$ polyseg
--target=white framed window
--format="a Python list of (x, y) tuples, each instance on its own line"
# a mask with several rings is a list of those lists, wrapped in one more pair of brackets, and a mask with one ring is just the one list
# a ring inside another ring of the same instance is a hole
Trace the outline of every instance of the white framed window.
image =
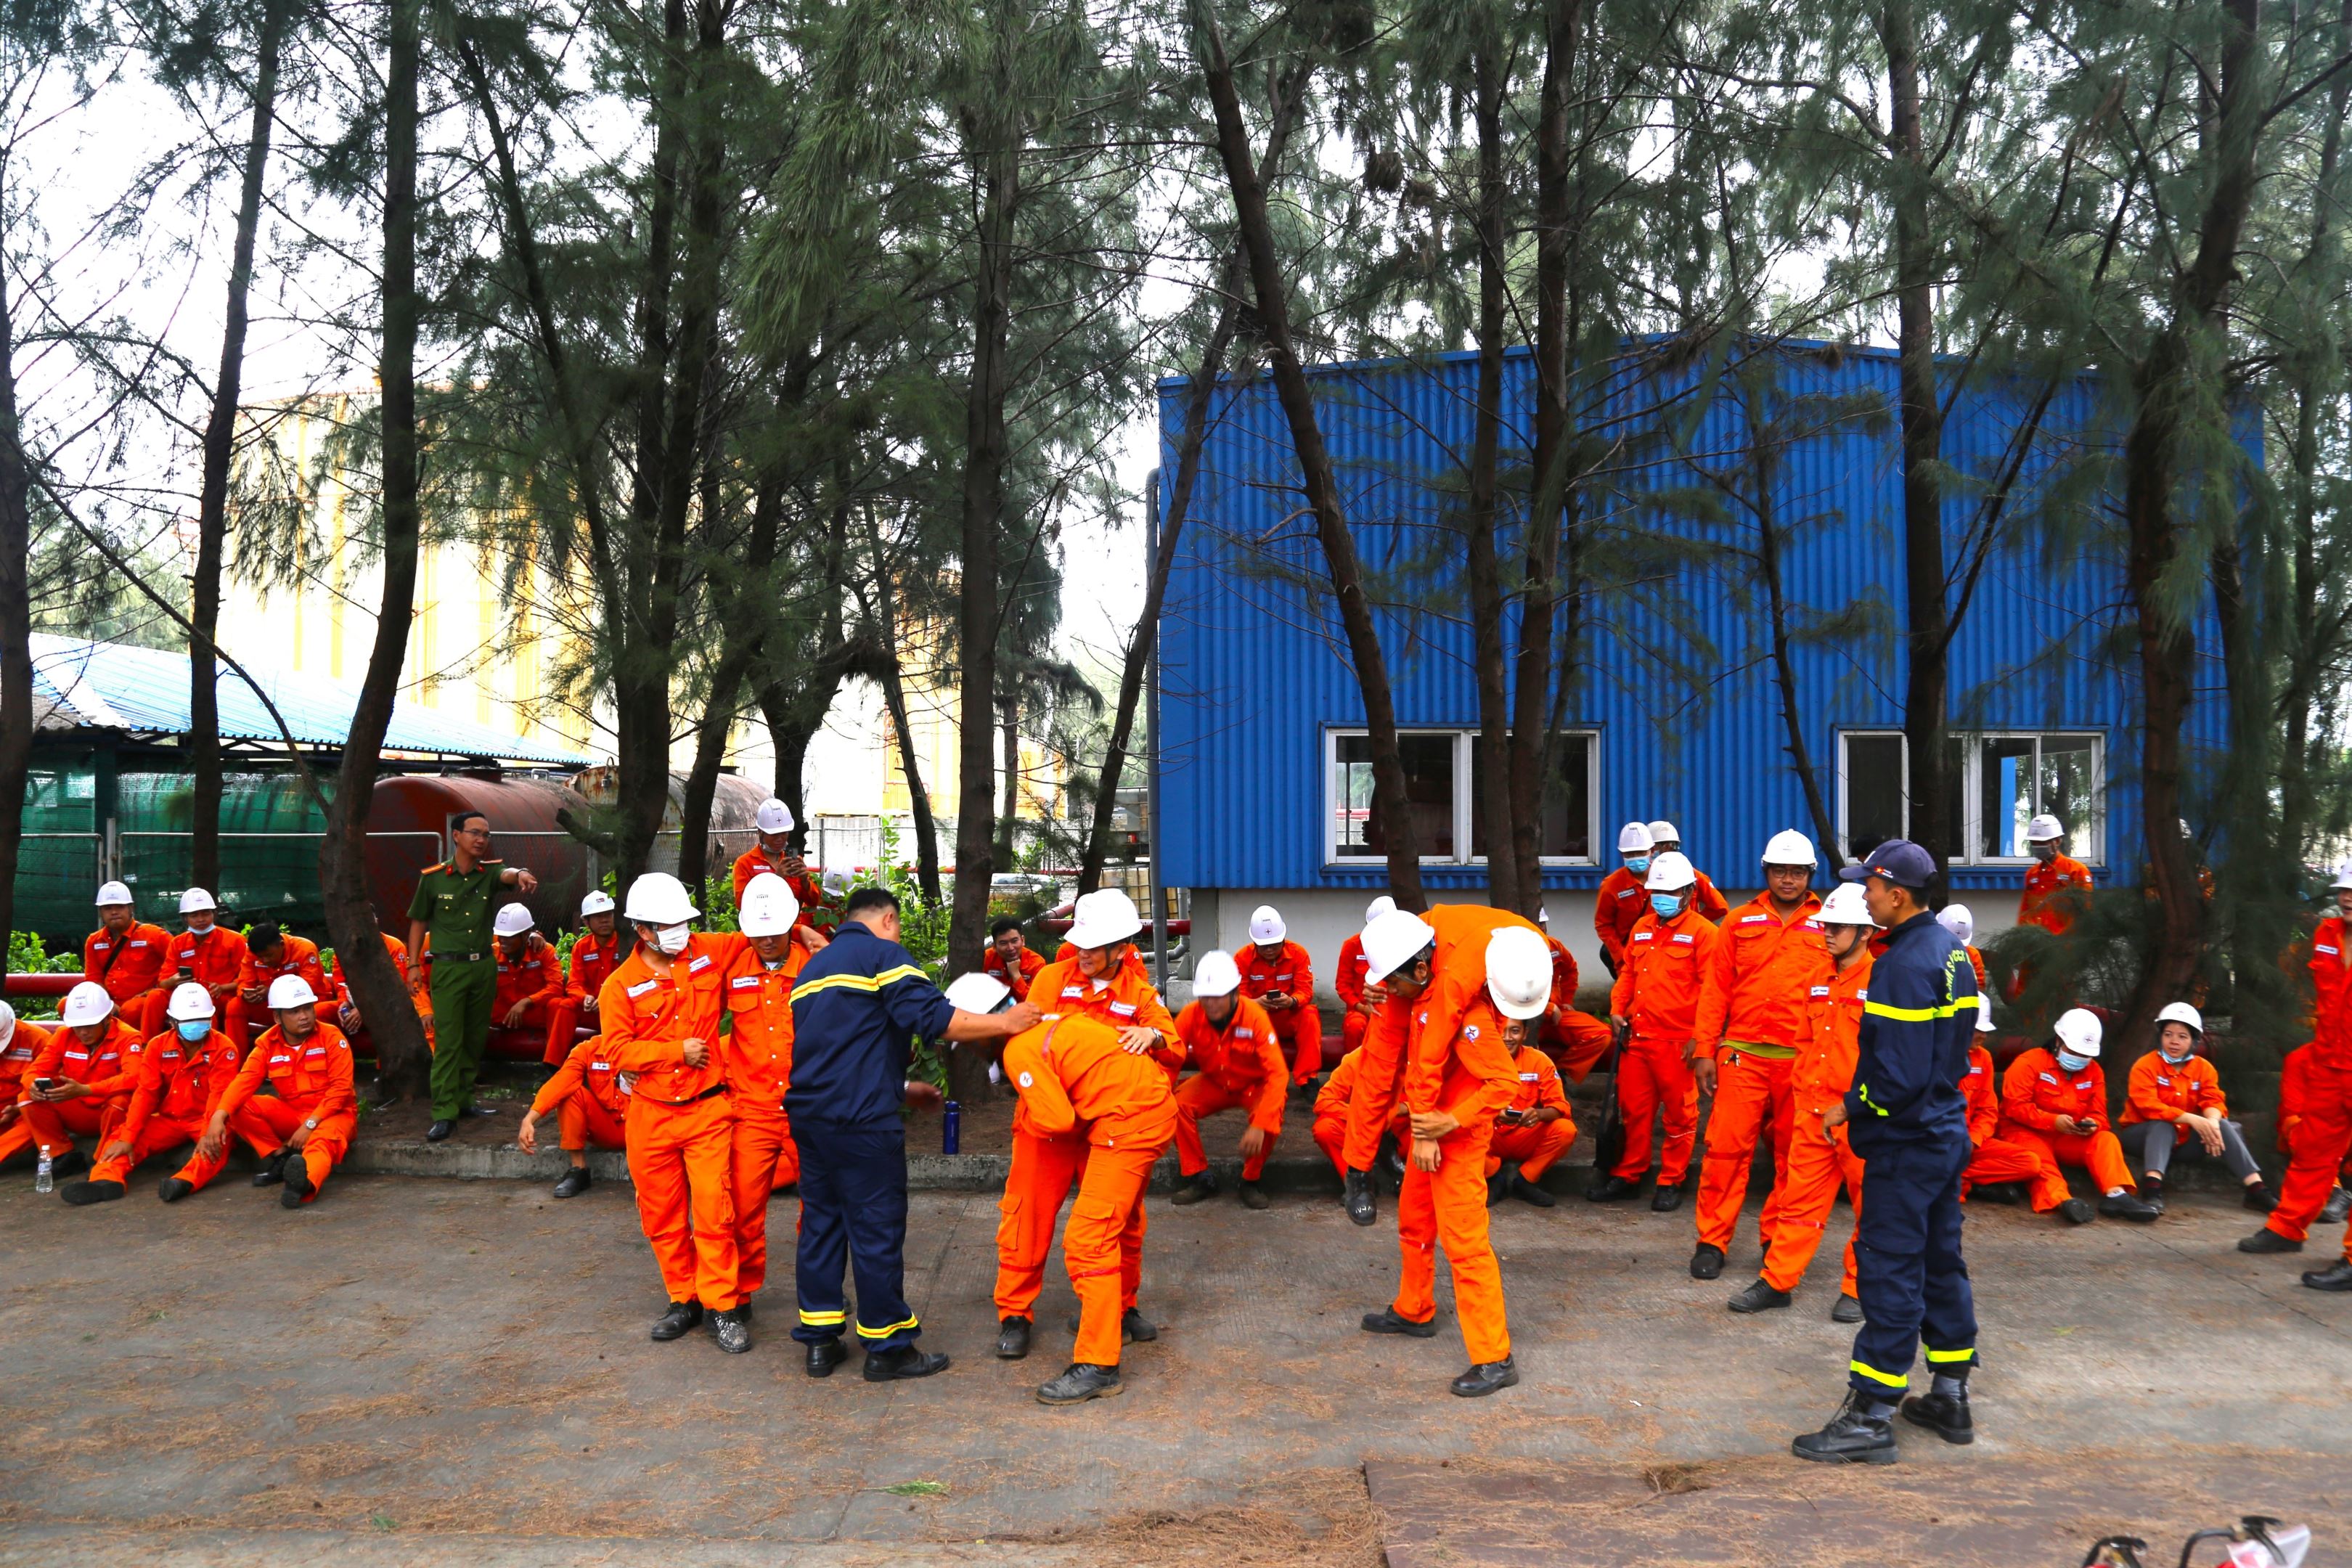
[(1906, 739), (1901, 731), (1847, 731), (1839, 732), (1837, 825), (1845, 858), (1859, 859), (1885, 840), (1909, 837), (1909, 783)]
[[(1477, 755), (1477, 731), (1467, 729), (1400, 730), (1399, 746), (1415, 835), (1423, 864), (1475, 865), (1486, 859), (1484, 813), (1478, 797), (1484, 772)], [(1565, 731), (1557, 737), (1541, 810), (1541, 855), (1546, 864), (1585, 865), (1597, 863), (1599, 736), (1594, 731)], [(1373, 802), (1371, 755), (1367, 731), (1329, 729), (1325, 733), (1327, 794), (1325, 847), (1327, 865), (1379, 864), (1386, 858), (1386, 838)]]
[[(2006, 731), (1950, 735), (1948, 742), (1953, 786), (1949, 828), (1953, 863), (1964, 865), (2022, 865), (2031, 862), (2024, 836), (2032, 816), (2054, 815), (2067, 830), (2067, 853), (2089, 865), (2105, 864), (2105, 737), (2097, 732)], [(1909, 775), (1906, 741), (1899, 731), (1855, 731), (1839, 732), (1838, 825), (1847, 856), (1859, 857), (1886, 838), (1910, 836)]]

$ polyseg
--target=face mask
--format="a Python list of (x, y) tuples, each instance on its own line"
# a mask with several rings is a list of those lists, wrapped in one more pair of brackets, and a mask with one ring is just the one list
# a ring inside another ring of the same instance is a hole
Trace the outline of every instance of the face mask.
[(2079, 1071), (2088, 1065), (2092, 1058), (2075, 1054), (2061, 1047), (2055, 1052), (2056, 1059), (2062, 1069), (2069, 1073)]
[(2175, 1055), (2169, 1047), (2160, 1047), (2160, 1053), (2164, 1060), (2170, 1065), (2177, 1066), (2184, 1064), (2193, 1054), (2193, 1047)]
[(176, 1030), (181, 1039), (191, 1043), (202, 1042), (210, 1033), (210, 1020), (198, 1019), (177, 1022)]
[(682, 923), (660, 928), (656, 932), (655, 945), (665, 955), (674, 956), (683, 952), (690, 940), (691, 931), (689, 924)]
[(1670, 920), (1677, 916), (1683, 906), (1683, 898), (1679, 895), (1662, 893), (1651, 893), (1650, 900), (1653, 909), (1660, 920)]
[(1646, 872), (1650, 862), (1649, 857), (1645, 855), (1625, 858), (1624, 864), (1627, 868), (1636, 873)]
[(2047, 863), (2054, 859), (2057, 852), (2054, 843), (2044, 841), (2030, 845), (2030, 853), (2032, 858), (2039, 862)]
[(187, 931), (192, 937), (202, 938), (210, 934), (215, 928), (215, 922), (208, 918), (203, 924), (199, 925), (192, 918), (187, 923)]

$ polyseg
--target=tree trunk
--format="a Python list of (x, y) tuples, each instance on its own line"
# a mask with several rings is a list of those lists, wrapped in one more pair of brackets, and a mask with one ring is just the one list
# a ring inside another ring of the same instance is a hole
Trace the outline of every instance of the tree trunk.
[[(784, 462), (772, 464), (754, 502), (740, 574), (727, 573), (717, 579), (715, 617), (721, 629), (721, 648), (712, 672), (705, 709), (697, 728), (697, 749), (686, 783), (681, 810), (680, 878), (691, 892), (701, 888), (709, 874), (709, 824), (724, 755), (741, 707), (741, 695), (767, 629), (764, 616), (746, 605), (747, 598), (766, 602), (783, 515)], [(706, 482), (705, 526), (719, 506), (716, 482)], [(719, 468), (707, 464), (706, 474), (715, 476)]]
[(1309, 386), (1293, 339), (1287, 299), (1262, 184), (1254, 163), (1232, 70), (1218, 25), (1205, 0), (1196, 0), (1195, 14), (1202, 45), (1202, 67), (1215, 115), (1220, 156), (1233, 196), (1276, 394), (1285, 415), (1338, 604), (1365, 710), (1373, 775), (1373, 809), (1382, 821), (1391, 894), (1402, 909), (1424, 909), (1417, 841), (1399, 751), (1391, 686), (1334, 469), (1321, 436)]
[(216, 639), (227, 520), (226, 500), (241, 396), (242, 363), (248, 323), (248, 302), (265, 176), (271, 146), (279, 58), (291, 0), (268, 0), (264, 10), (252, 97), (252, 113), (235, 236), (220, 364), (204, 442), (195, 565), (191, 594), (194, 636), (190, 640), (191, 722), (188, 742), (192, 773), (192, 883), (217, 893), (221, 881), (219, 820), (224, 779), (218, 726)]
[(998, 865), (1010, 870), (1015, 861), (1015, 822), (1019, 802), (1020, 762), (1017, 710), (1013, 695), (1008, 692), (999, 705), (1003, 780), (1002, 810), (998, 819), (995, 858)]
[(385, 81), (383, 244), (382, 287), (382, 593), (375, 633), (340, 764), (321, 847), (321, 884), (329, 934), (376, 1047), (382, 1084), (390, 1099), (423, 1092), (430, 1062), (422, 1026), (383, 940), (366, 880), (365, 839), (379, 757), (401, 679), (412, 619), (419, 541), (418, 448), (415, 377), (418, 314), (415, 256), (420, 0), (390, 0)]
[[(14, 932), (14, 901), (21, 848), (22, 817), (33, 737), (28, 558), (30, 552), (28, 459), (22, 447), (17, 384), (14, 374), (13, 306), (5, 273), (0, 273), (0, 942)], [(6, 211), (5, 189), (0, 189), (0, 212)], [(0, 163), (0, 179), (5, 179), (5, 164)]]
[(1496, 543), (1498, 477), (1503, 369), (1507, 342), (1505, 203), (1507, 192), (1503, 150), (1503, 71), (1496, 58), (1497, 43), (1489, 39), (1474, 58), (1475, 122), (1478, 140), (1479, 310), (1477, 389), (1465, 532), (1480, 729), (1476, 742), (1481, 765), (1478, 800), (1485, 824), (1483, 852), (1486, 858), (1490, 905), (1532, 915), (1521, 883), (1511, 787), (1510, 722), (1504, 635), (1505, 612)]
[(942, 897), (939, 837), (912, 733), (900, 669), (894, 658), (887, 662), (881, 678), (887, 708), (899, 752), (901, 768), (909, 792), (909, 809), (917, 841), (919, 884), (927, 901), (936, 906)]

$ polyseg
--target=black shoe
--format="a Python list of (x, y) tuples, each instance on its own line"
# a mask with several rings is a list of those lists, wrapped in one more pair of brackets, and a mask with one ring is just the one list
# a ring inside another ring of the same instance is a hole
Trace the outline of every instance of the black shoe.
[(455, 1131), (455, 1120), (442, 1119), (434, 1121), (424, 1134), (427, 1142), (438, 1142), (447, 1140)]
[(1400, 1317), (1391, 1305), (1375, 1313), (1365, 1313), (1360, 1321), (1363, 1331), (1381, 1334), (1393, 1334), (1422, 1339), (1434, 1338), (1437, 1332), (1434, 1319), (1418, 1322)]
[(1653, 1212), (1664, 1213), (1674, 1211), (1679, 1207), (1684, 1196), (1682, 1188), (1678, 1185), (1661, 1184), (1654, 1189), (1650, 1206)]
[(81, 1174), (90, 1169), (91, 1162), (88, 1154), (70, 1149), (66, 1152), (55, 1157), (52, 1162), (51, 1170), (53, 1177), (60, 1178)]
[(2352, 1260), (2339, 1259), (2327, 1268), (2303, 1272), (2300, 1278), (2304, 1287), (2328, 1292), (2352, 1292)]
[(2273, 1212), (2277, 1205), (2277, 1198), (2265, 1183), (2257, 1182), (2244, 1185), (2242, 1201), (2243, 1208), (2264, 1215)]
[(950, 1358), (943, 1353), (926, 1352), (912, 1344), (889, 1350), (871, 1352), (866, 1357), (862, 1374), (866, 1382), (880, 1382), (927, 1377), (946, 1370), (950, 1363)]
[(847, 1351), (837, 1337), (813, 1342), (807, 1346), (804, 1365), (806, 1375), (813, 1378), (829, 1377), (835, 1369), (846, 1359)]
[(2159, 1175), (2143, 1173), (2137, 1193), (2142, 1201), (2149, 1205), (2160, 1215), (2166, 1212), (2164, 1179)]
[(1528, 1205), (1541, 1208), (1556, 1207), (1557, 1199), (1549, 1193), (1515, 1170), (1509, 1176), (1509, 1193)]
[(1864, 1315), (1858, 1299), (1852, 1295), (1842, 1293), (1831, 1311), (1830, 1318), (1832, 1322), (1842, 1324), (1854, 1324), (1862, 1322)]
[(2077, 1226), (2091, 1223), (2094, 1217), (2094, 1210), (2087, 1201), (2078, 1197), (2070, 1197), (2058, 1205), (2054, 1212), (2068, 1224)]
[(1768, 1281), (1759, 1277), (1729, 1300), (1727, 1304), (1729, 1310), (1745, 1314), (1788, 1308), (1792, 1300), (1791, 1294), (1770, 1286)]
[(83, 1181), (70, 1184), (58, 1191), (58, 1197), (68, 1205), (80, 1206), (118, 1200), (124, 1195), (124, 1184), (115, 1181)]
[(2343, 1222), (2352, 1212), (2352, 1190), (2339, 1185), (2333, 1189), (2318, 1216), (2320, 1222), (2330, 1224)]
[(1901, 1402), (1900, 1412), (1903, 1418), (1914, 1425), (1931, 1430), (1949, 1444), (1965, 1445), (1973, 1443), (1972, 1417), (1965, 1392), (1958, 1395), (1932, 1393), (1925, 1395), (1906, 1397)]
[(1346, 1173), (1343, 1201), (1349, 1219), (1360, 1226), (1371, 1226), (1377, 1217), (1377, 1207), (1373, 1191), (1370, 1173), (1350, 1170)]
[(1474, 1364), (1464, 1373), (1452, 1380), (1449, 1388), (1454, 1394), (1464, 1397), (1478, 1397), (1517, 1384), (1518, 1379), (1513, 1360), (1507, 1356), (1500, 1362)]
[(1970, 1202), (1983, 1202), (2013, 1206), (2023, 1200), (2024, 1194), (2019, 1184), (2011, 1183), (1998, 1183), (1973, 1187), (1968, 1196)]
[(157, 1189), (159, 1198), (165, 1203), (174, 1203), (188, 1195), (195, 1190), (194, 1184), (177, 1176), (163, 1178)]
[(698, 1300), (670, 1303), (665, 1314), (650, 1330), (650, 1339), (659, 1342), (666, 1342), (678, 1339), (701, 1322), (704, 1310)]
[(2097, 1209), (2102, 1215), (2140, 1223), (2152, 1222), (2160, 1215), (2161, 1210), (2151, 1205), (2128, 1190), (2122, 1193), (2102, 1197)]
[(309, 1176), (305, 1160), (298, 1153), (289, 1153), (281, 1165), (284, 1190), (281, 1195), (281, 1205), (289, 1209), (299, 1206), (315, 1189)]
[(1720, 1277), (1727, 1256), (1722, 1248), (1712, 1244), (1699, 1243), (1689, 1263), (1689, 1273), (1695, 1279), (1712, 1280)]
[(1187, 1206), (1196, 1204), (1215, 1194), (1220, 1189), (1213, 1174), (1205, 1171), (1185, 1180), (1171, 1196), (1171, 1204), (1177, 1206)]
[(751, 1348), (751, 1341), (747, 1321), (740, 1309), (711, 1312), (707, 1318), (706, 1324), (721, 1349), (730, 1353), (744, 1353)]
[(1612, 1173), (1596, 1178), (1589, 1187), (1585, 1195), (1591, 1202), (1610, 1202), (1618, 1201), (1631, 1195), (1639, 1189), (1639, 1178), (1630, 1179)]
[(486, 1118), (494, 1117), (499, 1114), (498, 1109), (473, 1102), (460, 1113), (467, 1118)]
[(1024, 1315), (1004, 1318), (1000, 1324), (1000, 1332), (993, 1353), (997, 1359), (1013, 1360), (1024, 1359), (1029, 1354), (1033, 1321)]
[(1507, 1169), (1498, 1171), (1487, 1179), (1486, 1204), (1490, 1208), (1496, 1206), (1507, 1195), (1509, 1189), (1509, 1175)]
[(264, 1157), (250, 1182), (255, 1188), (262, 1188), (279, 1184), (284, 1178), (284, 1171), (290, 1151), (280, 1149)]
[[(1121, 1314), (1121, 1343), (1155, 1342), (1159, 1336), (1158, 1327), (1144, 1317), (1138, 1309), (1129, 1308)], [(1074, 1313), (1066, 1319), (1066, 1328), (1073, 1335), (1078, 1331), (1081, 1321), (1079, 1314)]]
[(1118, 1367), (1074, 1363), (1065, 1372), (1037, 1389), (1034, 1396), (1039, 1403), (1050, 1405), (1073, 1405), (1097, 1398), (1118, 1395), (1123, 1390)]
[(552, 1196), (561, 1199), (568, 1199), (585, 1192), (593, 1183), (589, 1168), (583, 1165), (570, 1168), (554, 1187)]
[(1271, 1200), (1257, 1181), (1244, 1180), (1239, 1184), (1239, 1200), (1243, 1206), (1253, 1211), (1263, 1211), (1271, 1207)]
[(1396, 1147), (1391, 1146), (1375, 1160), (1378, 1171), (1387, 1181), (1391, 1193), (1400, 1193), (1406, 1174), (1407, 1167), (1404, 1156)]
[(2252, 1254), (2300, 1254), (2304, 1249), (2304, 1242), (2293, 1240), (2266, 1226), (2238, 1241), (2236, 1245), (2240, 1252)]
[(1898, 1457), (1890, 1420), (1886, 1416), (1871, 1415), (1872, 1402), (1859, 1389), (1850, 1389), (1845, 1402), (1821, 1430), (1797, 1436), (1791, 1443), (1791, 1450), (1800, 1458), (1826, 1463), (1892, 1464)]

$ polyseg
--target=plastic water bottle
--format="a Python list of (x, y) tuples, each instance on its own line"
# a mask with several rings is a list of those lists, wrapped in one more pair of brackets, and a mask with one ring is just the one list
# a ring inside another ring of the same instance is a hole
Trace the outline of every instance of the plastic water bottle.
[(942, 1151), (944, 1154), (952, 1155), (960, 1153), (960, 1103), (950, 1100), (944, 1102), (943, 1113)]
[(50, 1194), (54, 1189), (53, 1163), (51, 1157), (46, 1151), (39, 1154), (37, 1162), (35, 1191), (39, 1194)]

